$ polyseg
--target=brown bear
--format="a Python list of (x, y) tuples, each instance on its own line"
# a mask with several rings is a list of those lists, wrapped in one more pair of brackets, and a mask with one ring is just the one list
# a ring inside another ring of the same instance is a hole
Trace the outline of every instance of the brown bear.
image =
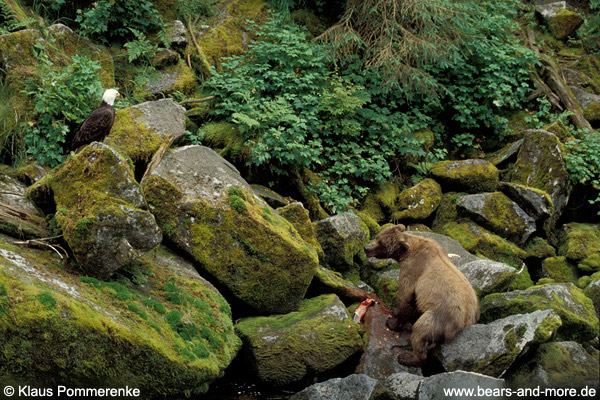
[(393, 310), (393, 316), (388, 319), (387, 324), (389, 329), (399, 330), (408, 322), (413, 322), (411, 337), (412, 353), (403, 353), (398, 356), (398, 362), (405, 365), (420, 366), (426, 359), (429, 351), (438, 343), (451, 341), (465, 327), (478, 321), (480, 314), (478, 299), (472, 286), (466, 278), (451, 261), (443, 247), (434, 240), (406, 233), (405, 225), (401, 224), (387, 228), (380, 232), (372, 242), (364, 248), (367, 257), (396, 259), (400, 267), (398, 299), (397, 308)]

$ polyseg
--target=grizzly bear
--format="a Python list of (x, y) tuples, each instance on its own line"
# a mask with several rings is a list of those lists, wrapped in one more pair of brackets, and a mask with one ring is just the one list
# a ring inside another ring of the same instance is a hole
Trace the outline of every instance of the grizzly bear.
[(429, 351), (438, 343), (452, 341), (463, 328), (478, 321), (480, 314), (478, 299), (472, 286), (466, 278), (451, 261), (443, 247), (434, 240), (406, 233), (403, 224), (385, 228), (372, 242), (364, 248), (367, 257), (391, 258), (397, 261), (400, 267), (399, 284), (397, 308), (393, 310), (393, 316), (388, 319), (387, 324), (389, 329), (400, 330), (407, 322), (413, 322), (411, 337), (412, 353), (403, 353), (398, 356), (399, 363), (412, 366), (421, 366), (426, 359)]

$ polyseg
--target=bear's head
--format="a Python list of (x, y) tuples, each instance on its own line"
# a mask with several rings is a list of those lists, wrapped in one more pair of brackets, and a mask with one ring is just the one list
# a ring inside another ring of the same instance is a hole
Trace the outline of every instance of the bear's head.
[(364, 247), (364, 250), (367, 257), (372, 257), (384, 259), (389, 258), (398, 259), (408, 251), (409, 245), (406, 235), (404, 233), (406, 229), (403, 223), (387, 228), (380, 232), (371, 243)]

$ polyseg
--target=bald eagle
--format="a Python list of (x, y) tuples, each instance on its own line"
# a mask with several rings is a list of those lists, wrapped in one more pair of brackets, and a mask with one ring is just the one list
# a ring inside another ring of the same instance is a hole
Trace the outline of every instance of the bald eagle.
[(103, 94), (101, 106), (91, 112), (80, 126), (73, 136), (68, 147), (68, 151), (74, 151), (83, 146), (95, 141), (102, 141), (109, 133), (113, 125), (115, 116), (114, 103), (115, 99), (119, 94), (117, 90), (113, 89), (107, 89)]

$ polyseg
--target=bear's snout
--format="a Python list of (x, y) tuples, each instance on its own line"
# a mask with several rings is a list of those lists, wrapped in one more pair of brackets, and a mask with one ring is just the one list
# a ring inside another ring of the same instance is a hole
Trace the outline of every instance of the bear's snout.
[(376, 247), (376, 244), (371, 243), (369, 244), (365, 245), (363, 249), (367, 257), (371, 257), (373, 256), (372, 252), (373, 253)]

